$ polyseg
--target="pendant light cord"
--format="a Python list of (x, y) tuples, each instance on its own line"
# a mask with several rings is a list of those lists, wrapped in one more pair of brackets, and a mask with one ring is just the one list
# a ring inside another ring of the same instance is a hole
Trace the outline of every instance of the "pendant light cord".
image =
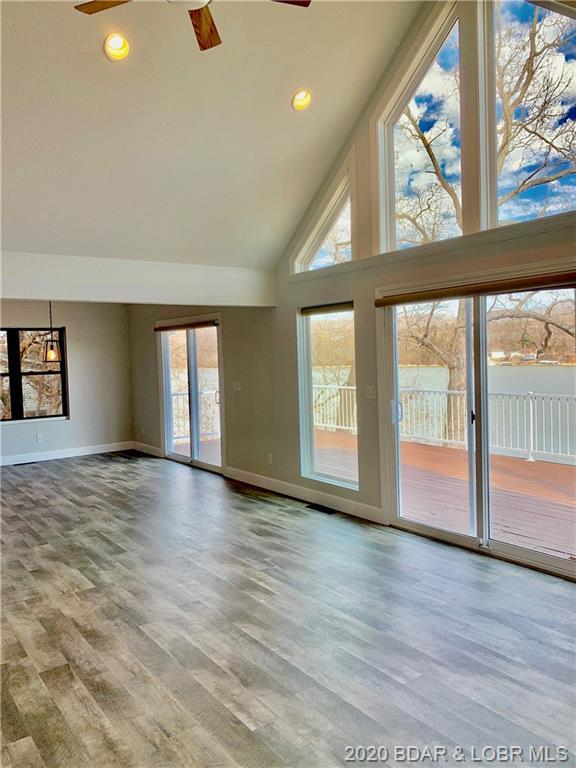
[(49, 313), (50, 329), (52, 335), (53, 324), (52, 319), (52, 304), (50, 300), (49, 303)]

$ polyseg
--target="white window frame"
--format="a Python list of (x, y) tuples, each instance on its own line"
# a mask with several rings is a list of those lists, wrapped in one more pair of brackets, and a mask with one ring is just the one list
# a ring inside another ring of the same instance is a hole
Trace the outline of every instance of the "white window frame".
[(310, 271), (308, 267), (340, 215), (348, 199), (350, 200), (351, 216), (351, 248), (352, 260), (358, 259), (357, 238), (357, 220), (355, 151), (353, 146), (337, 172), (331, 180), (326, 190), (313, 210), (304, 227), (303, 233), (294, 250), (294, 254), (290, 260), (290, 269), (291, 273), (305, 272)]
[[(314, 413), (312, 365), (312, 355), (310, 331), (310, 319), (313, 315), (305, 315), (299, 312), (297, 317), (298, 373), (299, 403), (300, 446), (301, 456), (301, 476), (310, 479), (355, 491), (359, 491), (359, 482), (351, 482), (339, 477), (320, 472), (315, 469), (314, 456)], [(343, 311), (352, 311), (355, 332), (355, 307)], [(356, 349), (353, 360), (356, 368)], [(356, 335), (354, 331), (354, 338), (356, 343)]]

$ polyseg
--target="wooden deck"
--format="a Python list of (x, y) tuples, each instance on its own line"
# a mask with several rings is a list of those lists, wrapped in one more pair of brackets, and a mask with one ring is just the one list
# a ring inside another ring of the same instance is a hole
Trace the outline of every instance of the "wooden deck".
[[(490, 466), (491, 536), (495, 540), (566, 558), (576, 558), (576, 466), (541, 461), (531, 462), (515, 457), (492, 455)], [(410, 520), (461, 533), (470, 533), (469, 496), (466, 452), (458, 449), (406, 442), (401, 445), (403, 516)], [(315, 437), (317, 470), (351, 480), (357, 479), (356, 437), (346, 434), (317, 430)]]
[[(204, 463), (219, 467), (222, 465), (221, 449), (221, 443), (220, 439), (214, 439), (210, 440), (202, 440), (200, 446), (200, 460)], [(178, 455), (190, 458), (190, 442), (181, 440), (174, 443), (174, 453)]]

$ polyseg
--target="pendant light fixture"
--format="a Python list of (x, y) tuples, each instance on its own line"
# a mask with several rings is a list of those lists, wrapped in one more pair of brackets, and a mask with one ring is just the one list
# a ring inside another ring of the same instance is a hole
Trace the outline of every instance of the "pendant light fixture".
[(50, 300), (49, 305), (49, 312), (50, 328), (49, 337), (44, 342), (44, 350), (43, 361), (49, 363), (60, 362), (61, 358), (60, 343), (58, 339), (58, 335), (55, 339), (52, 318), (52, 305)]

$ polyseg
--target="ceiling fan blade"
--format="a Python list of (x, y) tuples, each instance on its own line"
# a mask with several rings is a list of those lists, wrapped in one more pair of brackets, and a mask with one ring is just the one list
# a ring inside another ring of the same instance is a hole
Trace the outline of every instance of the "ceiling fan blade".
[(312, 0), (272, 0), (275, 2), (279, 2), (292, 5), (304, 7), (308, 7), (310, 5), (311, 1)]
[(91, 15), (126, 3), (132, 0), (92, 0), (92, 1), (83, 3), (75, 6), (75, 9), (83, 13)]
[(221, 44), (221, 39), (218, 32), (209, 7), (206, 5), (198, 9), (189, 11), (190, 18), (192, 23), (200, 50), (206, 50)]

